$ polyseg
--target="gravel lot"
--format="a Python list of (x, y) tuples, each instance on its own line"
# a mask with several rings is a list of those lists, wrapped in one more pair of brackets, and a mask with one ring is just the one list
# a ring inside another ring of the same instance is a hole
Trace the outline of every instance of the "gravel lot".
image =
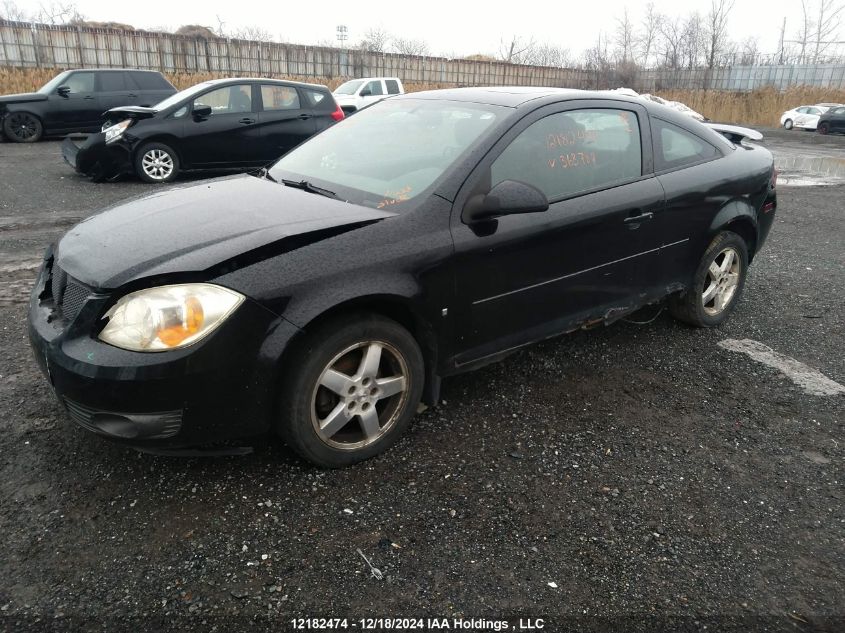
[[(732, 319), (719, 330), (701, 331), (679, 325), (664, 313), (647, 325), (623, 323), (548, 341), (482, 370), (445, 381), (442, 405), (417, 417), (407, 438), (386, 455), (349, 470), (326, 472), (309, 467), (271, 439), (245, 457), (191, 459), (154, 457), (117, 447), (78, 429), (68, 420), (35, 366), (26, 340), (25, 307), (35, 268), (46, 245), (95, 208), (152, 190), (138, 181), (93, 184), (77, 177), (62, 163), (57, 141), (30, 146), (0, 144), (0, 510), (0, 622), (6, 631), (292, 630), (292, 617), (332, 617), (544, 618), (546, 631), (845, 631), (845, 430), (845, 396), (812, 396), (779, 372), (744, 355), (717, 347), (723, 339), (754, 339), (845, 384), (845, 186), (781, 188), (780, 210), (768, 244), (752, 266), (744, 297)], [(770, 142), (777, 152), (845, 150), (845, 137), (816, 141), (818, 134), (776, 133)], [(384, 573), (384, 581), (373, 579), (357, 547)]]

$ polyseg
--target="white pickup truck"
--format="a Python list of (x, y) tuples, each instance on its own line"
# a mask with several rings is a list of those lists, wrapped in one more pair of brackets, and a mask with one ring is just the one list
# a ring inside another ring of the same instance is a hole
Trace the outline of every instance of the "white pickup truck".
[(370, 77), (350, 80), (339, 86), (333, 93), (334, 99), (344, 112), (348, 114), (391, 95), (404, 94), (404, 90), (401, 80), (395, 77)]

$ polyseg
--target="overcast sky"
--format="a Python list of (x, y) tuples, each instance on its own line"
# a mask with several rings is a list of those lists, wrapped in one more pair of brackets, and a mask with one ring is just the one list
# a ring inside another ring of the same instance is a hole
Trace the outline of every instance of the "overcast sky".
[[(516, 2), (469, 2), (457, 0), (343, 0), (239, 2), (231, 0), (153, 0), (118, 2), (103, 0), (72, 0), (88, 20), (126, 22), (138, 28), (165, 27), (174, 29), (184, 24), (199, 24), (216, 28), (220, 19), (228, 31), (244, 27), (260, 27), (280, 40), (301, 43), (334, 42), (336, 25), (348, 26), (350, 42), (355, 43), (373, 26), (380, 27), (399, 37), (426, 40), (433, 55), (462, 56), (477, 53), (498, 55), (501, 40), (518, 35), (566, 48), (575, 56), (594, 44), (600, 32), (611, 35), (626, 6), (636, 24), (643, 13), (647, 2), (608, 0), (581, 2), (561, 0), (520, 0)], [(791, 39), (798, 27), (800, 4), (798, 0), (736, 0), (730, 19), (730, 37), (739, 42), (750, 36), (758, 36), (760, 52), (777, 52), (783, 18), (787, 16), (787, 39)], [(705, 15), (710, 8), (710, 0), (654, 0), (657, 10), (668, 15), (685, 15), (695, 11)], [(17, 0), (18, 7), (30, 10), (38, 9), (38, 0)]]

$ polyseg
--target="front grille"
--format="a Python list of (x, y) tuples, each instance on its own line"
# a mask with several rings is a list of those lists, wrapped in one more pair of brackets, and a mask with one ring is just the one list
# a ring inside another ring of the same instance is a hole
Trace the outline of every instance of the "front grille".
[[(98, 410), (64, 398), (66, 408), (72, 420), (87, 430), (98, 434), (117, 435), (124, 437), (137, 437), (141, 439), (162, 439), (174, 436), (179, 432), (182, 424), (182, 410), (153, 413), (121, 413)], [(104, 429), (102, 424), (104, 420), (114, 420), (119, 419), (133, 425), (134, 433), (130, 435), (110, 432)]]
[(51, 280), (51, 290), (55, 307), (64, 320), (68, 322), (73, 321), (78, 315), (90, 294), (88, 289), (70, 276), (58, 265), (54, 263)]

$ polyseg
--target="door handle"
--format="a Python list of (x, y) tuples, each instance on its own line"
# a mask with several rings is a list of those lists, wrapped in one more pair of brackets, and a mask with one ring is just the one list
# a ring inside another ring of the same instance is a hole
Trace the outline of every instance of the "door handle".
[(631, 212), (631, 214), (622, 221), (625, 223), (634, 224), (653, 219), (653, 212), (644, 212), (641, 210), (636, 210)]
[(312, 115), (307, 113), (303, 113), (297, 116), (301, 120), (307, 120), (313, 117), (312, 116)]
[(94, 98), (94, 96), (89, 95), (84, 97), (85, 100), (93, 100)]
[(127, 95), (130, 98), (137, 98), (137, 94), (131, 93)]
[(247, 125), (251, 124), (255, 122), (255, 120), (251, 118), (243, 118), (238, 121), (241, 124)]

